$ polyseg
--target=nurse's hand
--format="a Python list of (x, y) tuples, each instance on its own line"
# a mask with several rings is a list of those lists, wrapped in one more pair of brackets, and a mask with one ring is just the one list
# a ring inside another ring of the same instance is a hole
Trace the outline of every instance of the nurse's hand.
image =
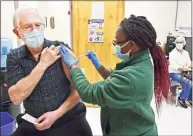
[(92, 63), (95, 67), (97, 69), (101, 67), (101, 64), (98, 59), (96, 55), (93, 51), (89, 50), (86, 55), (91, 61)]
[(69, 68), (73, 65), (77, 65), (78, 63), (78, 61), (75, 57), (75, 56), (71, 50), (64, 46), (61, 46), (60, 49), (60, 53), (62, 57), (64, 62)]
[(48, 112), (44, 114), (37, 119), (38, 124), (36, 124), (34, 125), (37, 130), (42, 131), (50, 128), (53, 124), (59, 117), (57, 115), (55, 111), (50, 111), (52, 112)]

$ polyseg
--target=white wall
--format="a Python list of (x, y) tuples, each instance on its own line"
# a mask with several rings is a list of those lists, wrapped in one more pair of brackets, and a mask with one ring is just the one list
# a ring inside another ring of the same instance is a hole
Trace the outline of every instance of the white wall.
[(1, 1), (1, 37), (8, 37), (12, 38), (12, 43), (13, 41), (14, 48), (17, 47), (17, 38), (13, 32), (12, 29), (13, 31), (13, 25), (12, 20), (15, 9), (14, 8), (14, 2), (12, 1)]
[[(19, 7), (30, 7), (37, 8), (40, 13), (41, 16), (43, 17), (47, 17), (48, 21), (48, 26), (45, 30), (45, 37), (50, 40), (57, 40), (62, 41), (69, 44), (69, 46), (71, 46), (71, 42), (70, 23), (70, 15), (68, 15), (68, 11), (70, 10), (69, 1), (59, 1), (55, 2), (51, 1), (19, 1)], [(2, 1), (1, 4), (1, 37), (12, 37), (14, 45), (14, 47), (18, 47), (17, 37), (15, 35), (12, 30), (13, 29), (13, 25), (12, 20), (14, 12), (15, 12), (14, 3), (13, 1)], [(54, 16), (55, 20), (55, 28), (53, 29), (50, 28), (50, 17), (53, 16)]]
[[(71, 45), (70, 20), (70, 15), (69, 17), (68, 12), (70, 9), (70, 5), (69, 7), (70, 2), (68, 1), (29, 1), (19, 1), (19, 7), (23, 7), (30, 6), (38, 9), (39, 12), (42, 17), (47, 17), (47, 23), (48, 23), (44, 33), (45, 33), (45, 37), (50, 40), (57, 40), (62, 41), (69, 44), (70, 47)], [(50, 17), (53, 16), (54, 16), (55, 22), (55, 28), (53, 29), (51, 29), (50, 24)]]
[(147, 19), (151, 22), (155, 29), (157, 33), (157, 37), (163, 42), (166, 42), (166, 38), (168, 34), (169, 31), (173, 32), (175, 29), (175, 19), (176, 13), (177, 1), (125, 1), (125, 17), (127, 17), (127, 18), (132, 14), (139, 16), (146, 16)]
[(178, 8), (177, 25), (176, 23), (177, 28), (179, 26), (186, 26), (191, 27), (191, 19), (192, 17), (191, 12), (191, 8), (192, 4), (191, 1), (179, 1)]
[[(176, 15), (177, 1), (125, 1), (126, 5), (125, 6), (125, 17), (129, 17), (131, 13), (132, 14), (144, 16), (150, 21), (155, 28), (159, 39), (163, 42), (165, 42), (169, 31), (173, 32), (175, 29), (175, 19)], [(33, 7), (38, 9), (42, 17), (47, 16), (48, 20), (48, 26), (45, 31), (45, 35), (47, 39), (54, 40), (59, 40), (63, 41), (71, 46), (70, 17), (68, 14), (69, 9), (69, 1), (54, 1), (56, 2), (50, 1), (19, 1), (19, 7), (24, 7), (28, 6)], [(12, 22), (12, 18), (14, 11), (14, 1), (1, 1), (1, 36), (12, 36), (13, 41), (16, 48), (17, 42), (16, 37), (11, 30), (13, 29)], [(191, 1), (179, 1), (178, 10), (177, 25), (186, 25), (191, 26)], [(55, 29), (50, 29), (50, 19), (51, 15), (55, 17)]]

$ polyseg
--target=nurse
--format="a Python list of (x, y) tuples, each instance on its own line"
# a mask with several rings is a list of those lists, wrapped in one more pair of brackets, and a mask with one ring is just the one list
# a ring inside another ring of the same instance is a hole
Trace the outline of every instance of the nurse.
[(104, 79), (102, 82), (90, 83), (84, 75), (78, 65), (78, 61), (70, 50), (63, 46), (60, 51), (65, 65), (65, 71), (70, 73), (71, 81), (75, 86), (82, 100), (88, 103), (97, 104), (101, 106), (101, 126), (104, 136), (113, 136), (117, 135), (121, 136), (146, 135), (148, 136), (153, 135), (158, 135), (154, 112), (150, 105), (151, 100), (154, 92), (157, 108), (159, 110), (161, 102), (164, 96), (167, 100), (168, 93), (168, 89), (170, 85), (167, 61), (161, 48), (156, 43), (156, 32), (154, 28), (146, 18), (146, 17), (131, 15), (128, 19), (124, 19), (117, 28), (115, 35), (115, 40), (113, 40), (113, 44), (115, 51), (115, 55), (123, 61), (117, 64), (114, 70), (106, 69), (99, 61), (94, 52), (88, 51), (87, 55), (93, 64)]

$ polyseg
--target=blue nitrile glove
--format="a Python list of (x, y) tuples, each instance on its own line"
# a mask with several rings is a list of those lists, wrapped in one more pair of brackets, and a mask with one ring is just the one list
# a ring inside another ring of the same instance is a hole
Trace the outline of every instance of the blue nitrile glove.
[(96, 55), (93, 51), (89, 50), (86, 55), (91, 61), (92, 63), (95, 67), (97, 69), (101, 67), (101, 64), (98, 59)]
[(74, 64), (77, 64), (78, 62), (78, 61), (73, 55), (72, 51), (66, 47), (65, 46), (61, 46), (60, 49), (60, 53), (62, 57), (64, 62), (65, 62), (68, 67), (70, 67)]

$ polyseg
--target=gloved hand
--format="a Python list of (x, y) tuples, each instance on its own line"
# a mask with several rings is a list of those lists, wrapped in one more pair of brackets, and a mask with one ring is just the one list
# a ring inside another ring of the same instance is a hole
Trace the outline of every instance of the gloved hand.
[(78, 62), (78, 61), (74, 56), (73, 52), (71, 50), (64, 46), (61, 46), (60, 49), (60, 53), (64, 61), (64, 64), (65, 62), (67, 66), (70, 67), (74, 64), (77, 64)]
[(86, 55), (91, 61), (92, 63), (95, 67), (97, 69), (101, 67), (101, 64), (98, 59), (96, 55), (93, 51), (89, 50)]

